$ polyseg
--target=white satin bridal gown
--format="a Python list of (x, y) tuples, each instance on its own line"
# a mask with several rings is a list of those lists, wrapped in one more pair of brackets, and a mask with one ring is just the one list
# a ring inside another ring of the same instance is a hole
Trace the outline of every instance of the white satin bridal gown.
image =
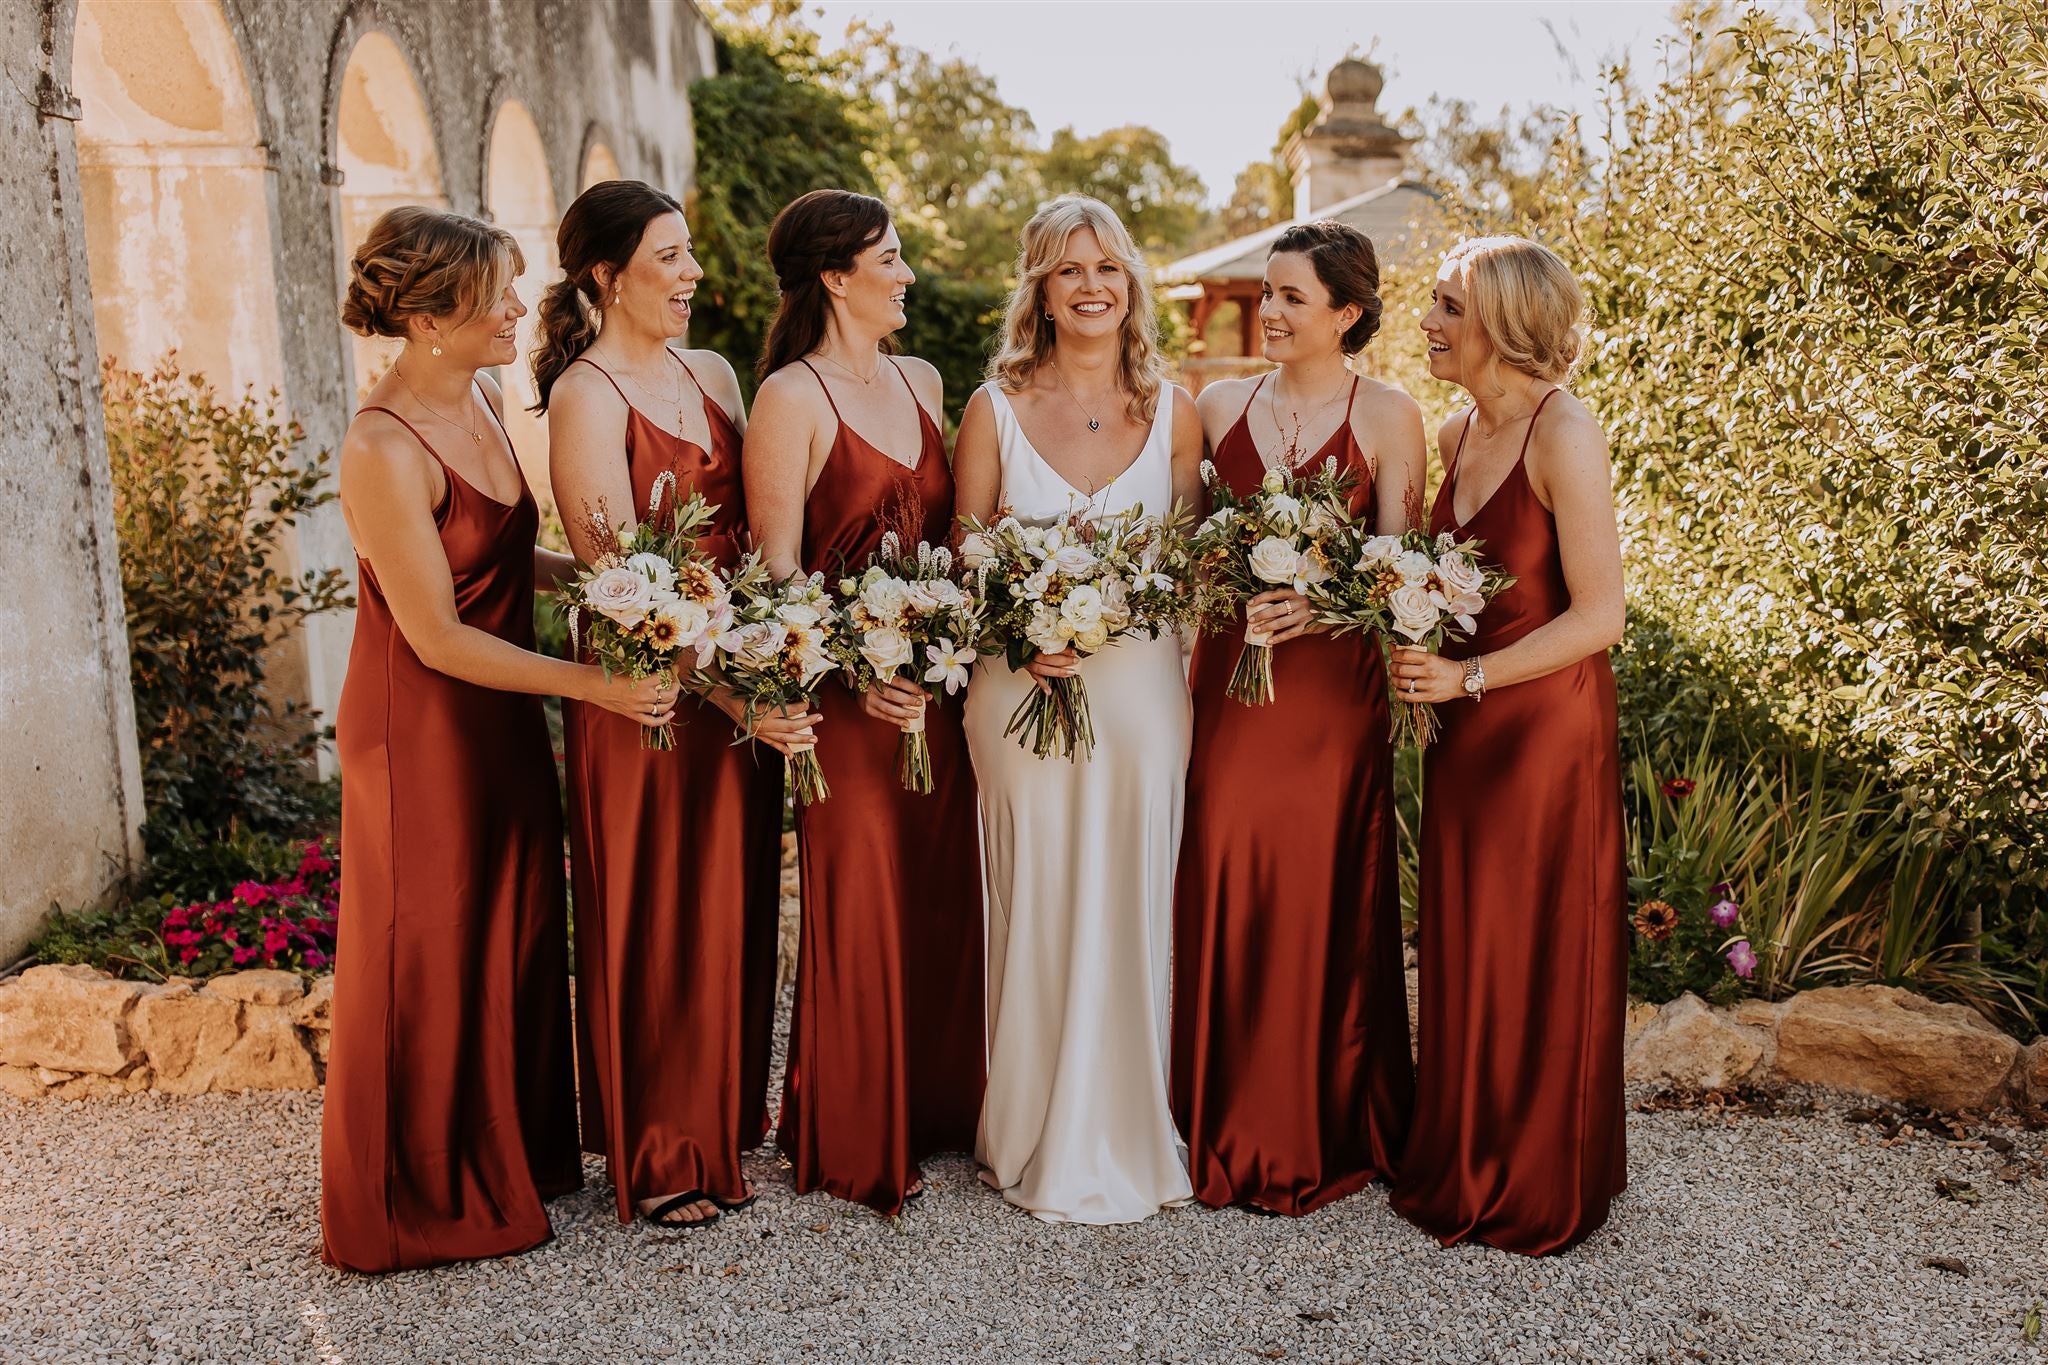
[[(1179, 641), (1171, 635), (1154, 640), (1129, 636), (1082, 663), (1096, 741), (1091, 760), (1039, 759), (1003, 729), (1034, 684), (998, 656), (982, 660), (968, 690), (964, 720), (979, 789), (986, 887), (987, 1085), (976, 1147), (984, 1178), (1012, 1203), (1050, 1221), (1131, 1222), (1192, 1196), (1184, 1155), (1169, 1109), (1167, 1057), (1172, 896), (1190, 741), (1191, 708)], [(1171, 505), (1172, 392), (1163, 390), (1149, 438), (1133, 464), (1093, 498), (1067, 484), (1029, 444), (1005, 395), (989, 385), (999, 436), (1003, 502), (1022, 520), (1046, 523), (1073, 505), (1163, 513)]]

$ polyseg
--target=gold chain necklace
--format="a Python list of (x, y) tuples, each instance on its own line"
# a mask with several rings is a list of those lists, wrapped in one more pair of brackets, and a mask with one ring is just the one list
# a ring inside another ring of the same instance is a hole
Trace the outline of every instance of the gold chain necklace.
[(451, 427), (466, 434), (475, 446), (480, 449), (481, 443), (481, 432), (476, 420), (474, 404), (470, 405), (470, 423), (466, 425), (449, 417), (429, 404), (410, 383), (402, 370), (397, 370), (401, 383), (416, 403), (427, 412), (435, 416)]
[(864, 386), (871, 386), (878, 377), (883, 360), (878, 353), (873, 373), (865, 377), (821, 349), (815, 353), (819, 359), (824, 361)]
[(1277, 396), (1280, 381), (1277, 377), (1273, 389), (1269, 391), (1269, 408), (1276, 431), (1284, 437), (1285, 447), (1278, 463), (1261, 458), (1268, 469), (1283, 468), (1291, 472), (1298, 468), (1304, 457), (1300, 444), (1300, 437), (1307, 420), (1315, 418), (1332, 406), (1350, 388), (1351, 378), (1328, 398), (1309, 411), (1306, 418), (1297, 410), (1290, 408), (1290, 414), (1294, 422), (1292, 435), (1288, 435), (1280, 419)]
[[(676, 395), (674, 399), (676, 436), (680, 437), (684, 429), (685, 400), (687, 396), (683, 375), (679, 372), (676, 376)], [(629, 372), (620, 367), (619, 371), (633, 387), (657, 405), (667, 401), (664, 396), (656, 395)], [(683, 363), (678, 359), (679, 368)]]

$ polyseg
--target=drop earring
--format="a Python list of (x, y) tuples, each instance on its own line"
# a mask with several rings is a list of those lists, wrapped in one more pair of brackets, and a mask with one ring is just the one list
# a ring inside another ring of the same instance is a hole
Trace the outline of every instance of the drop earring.
[(437, 345), (431, 347), (431, 354), (437, 357), (443, 354), (442, 348)]

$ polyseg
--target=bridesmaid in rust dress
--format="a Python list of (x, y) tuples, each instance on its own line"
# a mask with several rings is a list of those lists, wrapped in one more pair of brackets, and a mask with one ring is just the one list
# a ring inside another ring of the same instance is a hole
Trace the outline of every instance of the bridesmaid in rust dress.
[[(1286, 588), (1261, 594), (1247, 610), (1274, 643), (1275, 701), (1248, 707), (1225, 694), (1245, 633), (1238, 629), (1202, 638), (1193, 657), (1194, 737), (1175, 901), (1173, 1099), (1197, 1199), (1299, 1216), (1393, 1174), (1405, 1139), (1414, 1095), (1403, 974), (1386, 670), (1371, 637), (1317, 634), (1306, 598)], [(1378, 331), (1379, 268), (1371, 242), (1358, 230), (1328, 220), (1292, 228), (1275, 241), (1266, 269), (1261, 316), (1272, 374), (1206, 385), (1199, 402), (1219, 479), (1253, 493), (1268, 470), (1306, 471), (1333, 460), (1359, 477), (1352, 510), (1389, 534), (1407, 529), (1409, 504), (1420, 504), (1425, 462), (1420, 408), (1401, 390), (1352, 374), (1345, 363)]]
[(532, 615), (536, 576), (553, 585), (574, 566), (533, 544), (539, 516), (502, 427), (497, 391), (476, 370), (515, 359), (517, 246), (506, 232), (458, 215), (402, 207), (381, 217), (354, 258), (342, 318), (352, 330), (408, 342), (345, 435), (340, 470), (342, 507), (359, 555), (359, 609), (338, 719), (344, 885), (321, 1151), (323, 1259), (340, 1268), (378, 1273), (527, 1250), (551, 1236), (543, 1201), (578, 1187), (558, 794), (539, 693), (572, 696), (650, 725), (665, 722), (675, 702), (670, 688), (535, 654)]
[[(779, 1136), (800, 1193), (820, 1189), (888, 1214), (923, 1190), (918, 1162), (930, 1153), (971, 1148), (983, 1089), (981, 874), (974, 785), (957, 706), (936, 706), (925, 718), (936, 790), (923, 796), (902, 789), (895, 770), (899, 730), (924, 712), (925, 693), (900, 681), (857, 696), (829, 678), (820, 701), (819, 758), (832, 795), (798, 811), (803, 923)], [(938, 417), (942, 401), (938, 374), (926, 361), (884, 355), (882, 341), (904, 325), (903, 296), (913, 279), (884, 204), (868, 196), (822, 189), (800, 197), (778, 215), (767, 241), (782, 297), (768, 340), (745, 456), (749, 517), (775, 572), (837, 572), (866, 561), (889, 523), (917, 517), (907, 534), (944, 544), (952, 528), (954, 489)]]
[(1622, 1073), (1626, 880), (1614, 681), (1607, 653), (1623, 633), (1623, 584), (1605, 435), (1585, 407), (1560, 387), (1578, 354), (1581, 295), (1566, 266), (1549, 250), (1519, 238), (1482, 238), (1459, 245), (1438, 272), (1433, 310), (1423, 319), (1433, 374), (1468, 389), (1475, 405), (1444, 425), (1438, 448), (1452, 450), (1429, 527), (1483, 540), (1482, 555), (1519, 579), (1480, 614), (1478, 636), (1439, 655), (1397, 650), (1394, 674), (1402, 696), (1436, 704), (1443, 732), (1426, 753), (1421, 865), (1418, 1108), (1393, 1194), (1394, 1209), (1447, 1244), (1470, 1239), (1531, 1256), (1567, 1250), (1600, 1227), (1626, 1183)]
[[(692, 703), (677, 717), (674, 750), (646, 750), (634, 724), (599, 707), (569, 703), (564, 714), (577, 945), (577, 1032), (585, 1149), (605, 1156), (622, 1222), (639, 1213), (665, 1226), (702, 1226), (753, 1200), (739, 1157), (767, 1134), (766, 1094), (775, 989), (782, 789), (780, 761), (732, 743), (731, 725), (713, 706)], [(747, 534), (739, 461), (744, 413), (734, 372), (715, 352), (677, 352), (667, 343), (687, 330), (691, 297), (702, 275), (676, 200), (641, 181), (614, 180), (589, 188), (568, 208), (557, 235), (564, 277), (544, 298), (534, 368), (540, 408), (550, 415), (550, 480), (573, 550), (586, 563), (598, 552), (586, 515), (602, 507), (611, 526), (629, 526), (645, 515), (658, 478), (674, 475), (659, 516), (699, 492), (717, 511), (698, 547), (729, 568)], [(779, 749), (807, 730), (802, 718), (770, 717), (758, 734)], [(712, 702), (736, 717), (738, 701), (723, 695)]]

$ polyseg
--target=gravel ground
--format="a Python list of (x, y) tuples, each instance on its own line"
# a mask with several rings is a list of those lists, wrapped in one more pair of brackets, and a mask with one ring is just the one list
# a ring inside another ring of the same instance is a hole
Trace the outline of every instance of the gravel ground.
[[(558, 1239), (523, 1257), (370, 1280), (329, 1271), (317, 1262), (317, 1093), (59, 1103), (0, 1100), (0, 1361), (555, 1361), (628, 1360), (980, 1362), (1515, 1361), (2048, 1361), (2048, 1331), (2029, 1344), (2022, 1325), (2031, 1304), (2048, 1300), (2048, 1184), (2039, 1173), (2048, 1133), (1983, 1129), (2017, 1144), (2010, 1154), (1914, 1135), (1892, 1144), (1836, 1106), (1768, 1117), (1698, 1109), (1630, 1113), (1632, 1185), (1608, 1227), (1569, 1256), (1534, 1262), (1476, 1246), (1444, 1251), (1393, 1216), (1376, 1189), (1299, 1221), (1180, 1209), (1132, 1227), (1098, 1229), (1037, 1223), (980, 1186), (964, 1156), (930, 1163), (931, 1194), (895, 1222), (817, 1195), (794, 1198), (770, 1148), (750, 1159), (761, 1203), (707, 1231), (679, 1235), (617, 1224), (595, 1162), (587, 1190), (552, 1205)], [(1936, 1179), (1969, 1182), (1980, 1202), (1943, 1197)], [(1923, 1264), (1927, 1257), (1954, 1258), (1967, 1275)]]

